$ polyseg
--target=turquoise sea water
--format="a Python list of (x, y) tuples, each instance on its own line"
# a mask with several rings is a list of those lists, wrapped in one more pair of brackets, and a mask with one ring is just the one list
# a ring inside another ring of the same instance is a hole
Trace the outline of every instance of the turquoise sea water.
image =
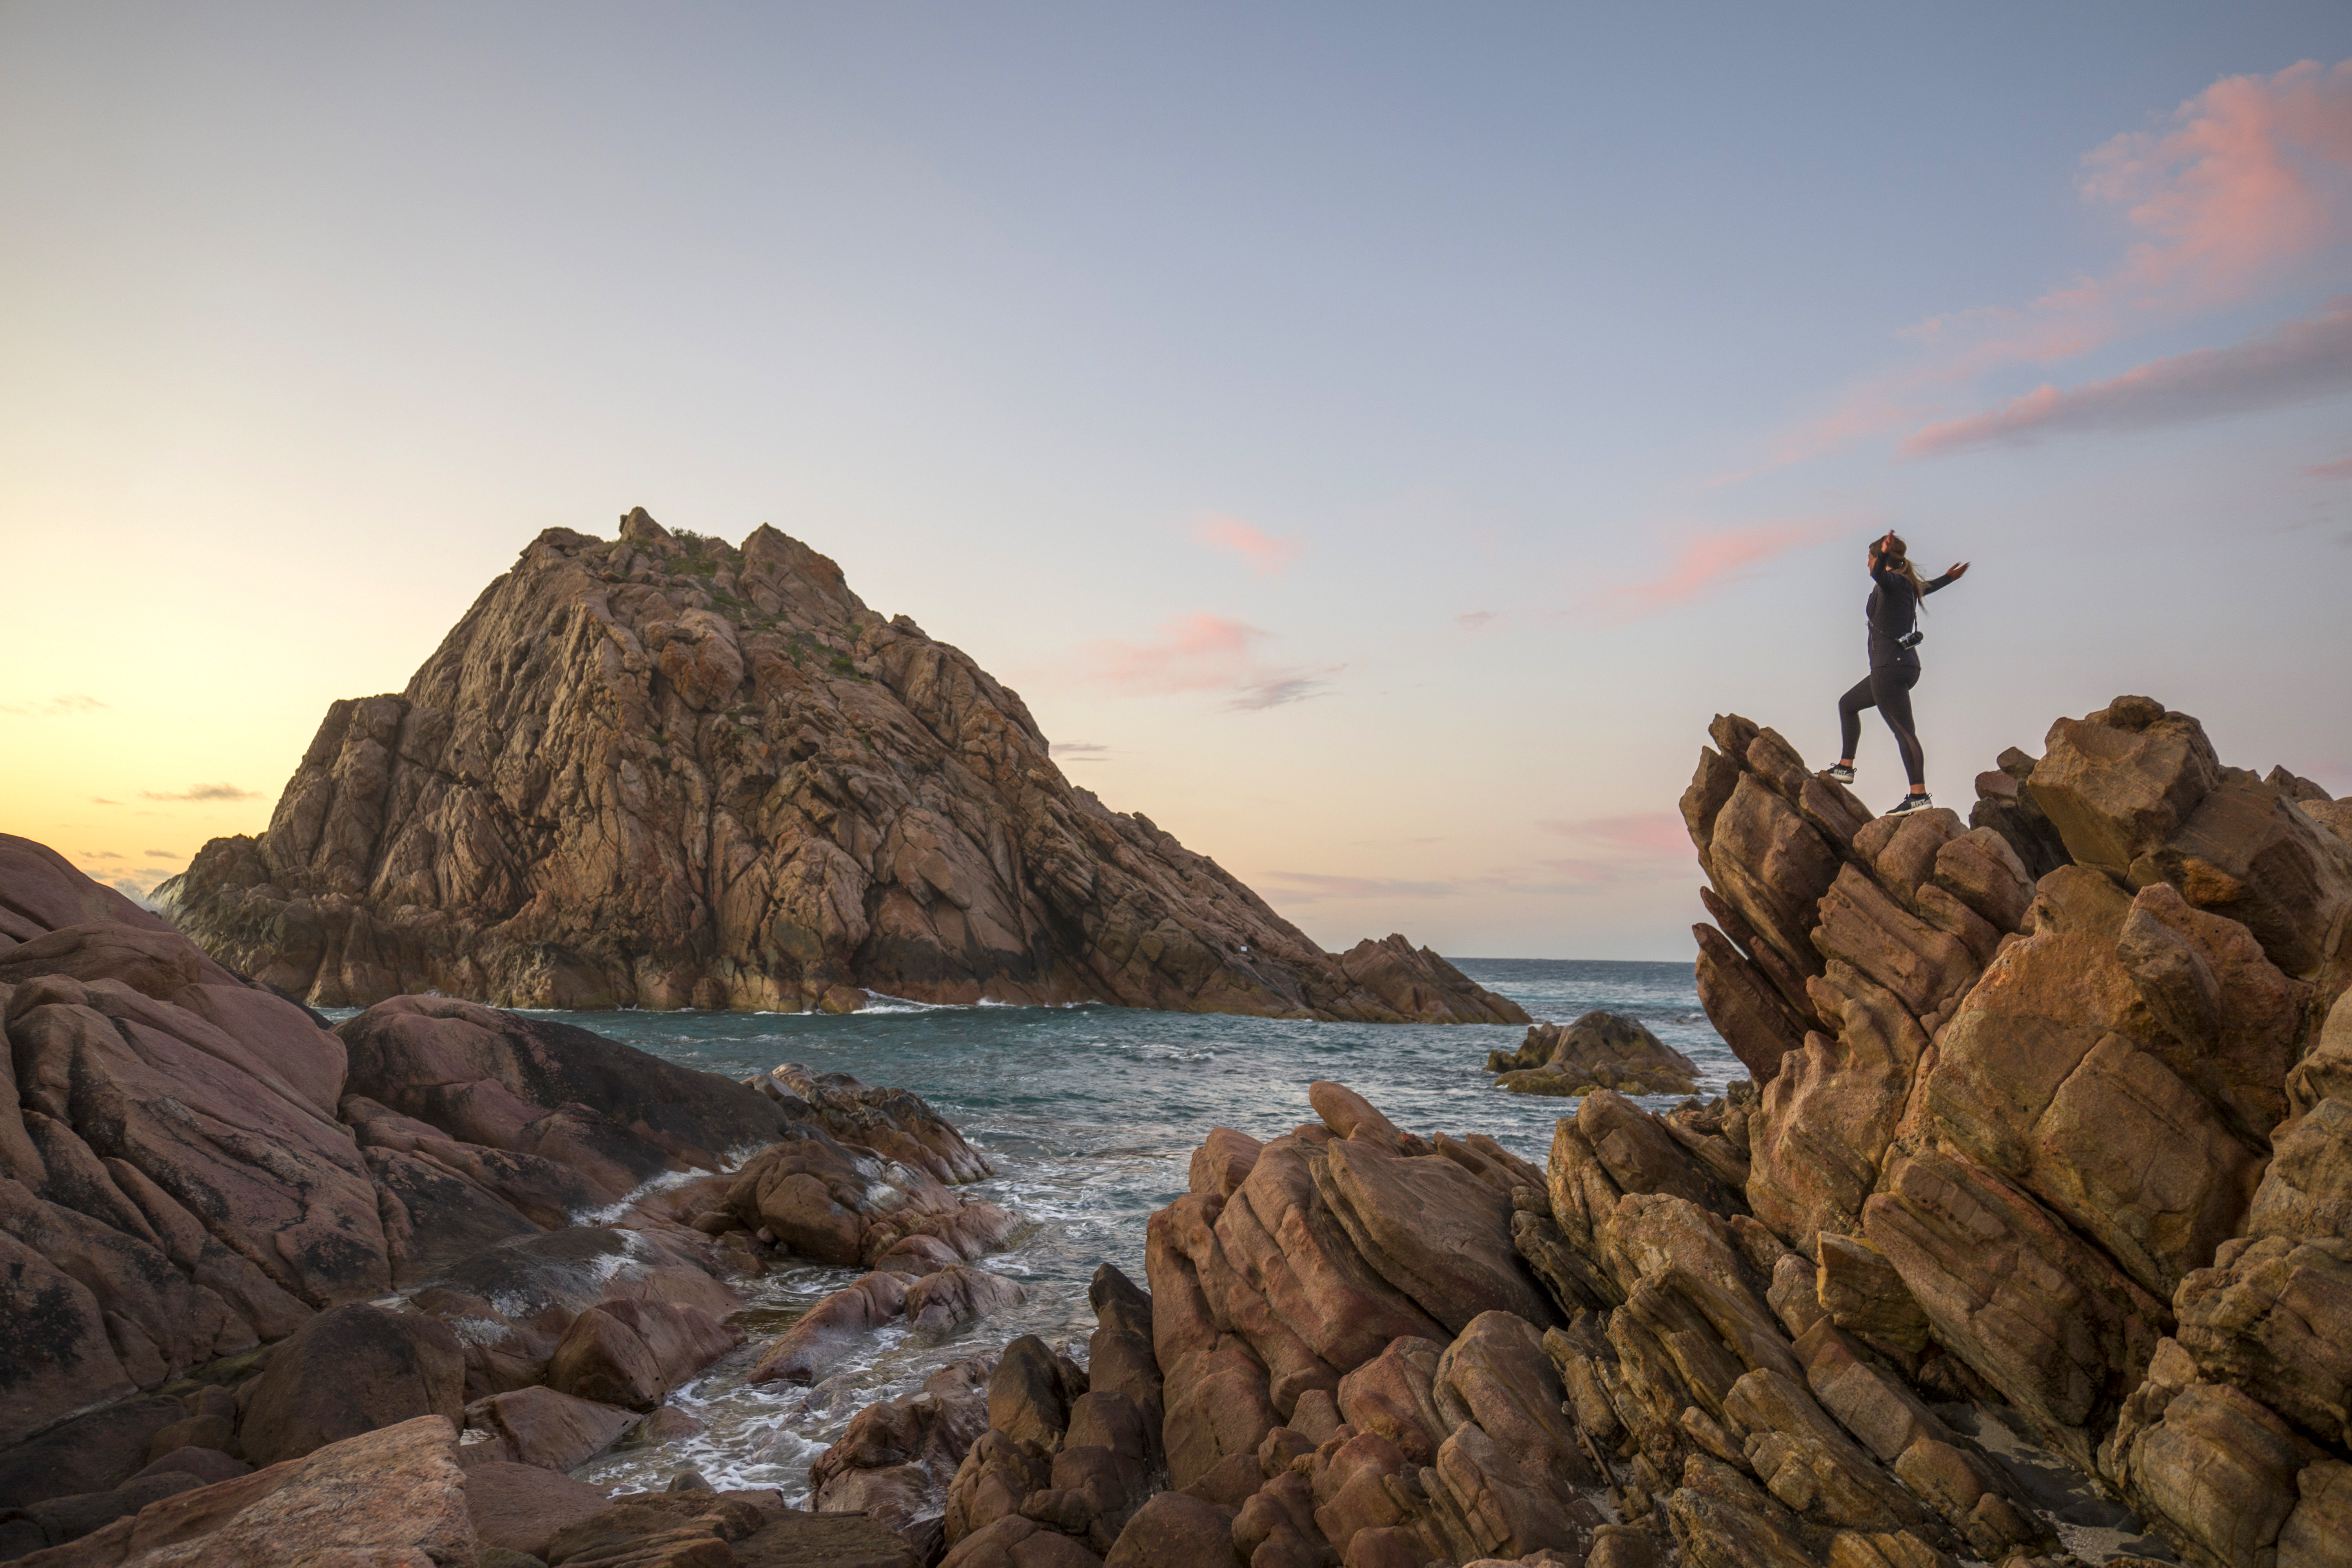
[[(1112, 1008), (934, 1007), (884, 1000), (856, 1016), (608, 1012), (559, 1016), (681, 1064), (742, 1079), (787, 1060), (919, 1092), (991, 1158), (998, 1174), (972, 1189), (1032, 1222), (984, 1267), (1023, 1280), (1026, 1301), (932, 1343), (887, 1329), (814, 1390), (740, 1382), (761, 1346), (810, 1303), (856, 1277), (851, 1268), (785, 1266), (751, 1287), (742, 1322), (751, 1338), (674, 1400), (709, 1424), (702, 1436), (659, 1447), (619, 1451), (582, 1469), (582, 1478), (619, 1489), (666, 1484), (676, 1469), (692, 1465), (717, 1485), (779, 1486), (796, 1500), (807, 1491), (806, 1467), (863, 1404), (912, 1391), (930, 1371), (1027, 1331), (1070, 1342), (1081, 1358), (1092, 1324), (1084, 1292), (1097, 1264), (1109, 1260), (1141, 1283), (1145, 1219), (1185, 1189), (1190, 1153), (1212, 1126), (1225, 1124), (1265, 1139), (1312, 1119), (1306, 1087), (1318, 1077), (1343, 1081), (1412, 1131), (1484, 1132), (1541, 1165), (1557, 1120), (1574, 1101), (1498, 1093), (1483, 1067), (1489, 1049), (1516, 1047), (1525, 1027), (1318, 1024)], [(1690, 964), (1456, 959), (1464, 972), (1543, 1019), (1568, 1020), (1596, 1008), (1631, 1015), (1700, 1064), (1706, 1095), (1745, 1074), (1700, 1012)]]

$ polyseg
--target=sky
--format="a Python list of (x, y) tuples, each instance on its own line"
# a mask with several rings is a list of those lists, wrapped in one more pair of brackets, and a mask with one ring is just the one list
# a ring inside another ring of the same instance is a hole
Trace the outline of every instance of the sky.
[[(2200, 716), (2227, 762), (2352, 786), (2352, 8), (2335, 4), (1821, 6), (173, 5), (4, 0), (0, 52), (0, 828), (47, 842), (101, 879), (147, 889), (215, 835), (258, 831), (331, 700), (401, 689), (479, 591), (549, 525), (610, 535), (627, 509), (735, 541), (766, 521), (835, 557), (869, 605), (914, 619), (1022, 691), (1072, 779), (1217, 858), (1328, 947), (1399, 930), (1451, 955), (1686, 959), (1699, 878), (1675, 808), (1714, 713), (1739, 711), (1832, 762), (1838, 694), (1864, 674), (1864, 542), (1892, 525), (1928, 572), (1966, 558), (1970, 576), (1927, 604), (1916, 709), (1934, 795), (1964, 812), (1996, 754), (2128, 690)], [(1865, 714), (1859, 793), (1882, 809), (1904, 792), (1891, 736)]]

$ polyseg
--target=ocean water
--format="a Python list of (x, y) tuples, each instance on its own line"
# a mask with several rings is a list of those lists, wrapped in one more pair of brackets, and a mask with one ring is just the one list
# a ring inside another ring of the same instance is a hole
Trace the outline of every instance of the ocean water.
[[(765, 1343), (817, 1299), (856, 1278), (857, 1269), (789, 1263), (745, 1287), (747, 1342), (672, 1397), (706, 1426), (696, 1437), (616, 1450), (574, 1473), (616, 1490), (662, 1486), (689, 1467), (718, 1486), (776, 1487), (799, 1502), (809, 1490), (807, 1467), (865, 1404), (913, 1392), (929, 1373), (963, 1357), (992, 1353), (1021, 1332), (1067, 1344), (1081, 1363), (1093, 1324), (1085, 1289), (1098, 1264), (1110, 1261), (1141, 1285), (1147, 1215), (1186, 1190), (1189, 1155), (1210, 1128), (1223, 1124), (1265, 1139), (1314, 1119), (1306, 1093), (1310, 1080), (1334, 1079), (1361, 1093), (1399, 1125), (1417, 1132), (1485, 1133), (1540, 1166), (1556, 1121), (1575, 1101), (1499, 1093), (1483, 1068), (1489, 1049), (1516, 1047), (1523, 1026), (1314, 1024), (1108, 1007), (938, 1007), (885, 1000), (854, 1016), (609, 1012), (555, 1016), (681, 1064), (742, 1079), (787, 1060), (919, 1092), (990, 1158), (997, 1174), (967, 1189), (1014, 1211), (1025, 1225), (983, 1268), (1022, 1281), (1024, 1302), (934, 1342), (897, 1328), (881, 1331), (814, 1388), (742, 1381)], [(1567, 1021), (1596, 1008), (1631, 1015), (1698, 1063), (1707, 1096), (1746, 1074), (1704, 1018), (1688, 963), (1455, 960), (1464, 972), (1545, 1020)], [(1673, 1096), (1643, 1101), (1664, 1110)]]

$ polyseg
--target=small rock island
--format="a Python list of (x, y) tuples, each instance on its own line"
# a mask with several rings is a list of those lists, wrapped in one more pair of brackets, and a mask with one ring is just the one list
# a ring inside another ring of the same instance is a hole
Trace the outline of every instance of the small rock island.
[(1330, 955), (1240, 881), (1139, 815), (1116, 813), (1065, 778), (1024, 703), (958, 649), (866, 607), (833, 561), (764, 524), (737, 546), (662, 526), (637, 508), (612, 541), (550, 528), (480, 596), (403, 692), (334, 703), (260, 836), (216, 838), (156, 894), (177, 925), (227, 967), (316, 1006), (356, 1006), (428, 990), (511, 1007), (853, 1011), (871, 991), (929, 1003), (1108, 1003), (1162, 1009), (1366, 1022), (1526, 1024), (1526, 1013), (1398, 934)]

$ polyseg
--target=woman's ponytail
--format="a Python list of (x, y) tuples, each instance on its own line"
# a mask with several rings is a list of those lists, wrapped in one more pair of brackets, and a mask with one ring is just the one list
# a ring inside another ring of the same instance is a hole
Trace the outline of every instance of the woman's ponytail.
[(1904, 577), (1913, 588), (1916, 599), (1923, 605), (1927, 590), (1909, 560), (1905, 541), (1890, 531), (1885, 537), (1888, 547), (1880, 556), (1881, 566)]

